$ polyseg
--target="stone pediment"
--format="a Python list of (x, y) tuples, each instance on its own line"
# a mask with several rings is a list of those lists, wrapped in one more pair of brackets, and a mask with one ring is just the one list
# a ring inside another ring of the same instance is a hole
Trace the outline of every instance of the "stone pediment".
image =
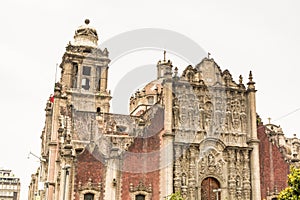
[(231, 74), (227, 69), (223, 71), (221, 69), (216, 62), (212, 59), (208, 58), (204, 58), (201, 62), (194, 67), (190, 65), (186, 67), (182, 74), (181, 79), (181, 80), (190, 82), (191, 83), (201, 83), (207, 86), (212, 87), (227, 87), (235, 89), (241, 88), (245, 89), (245, 87), (242, 82), (242, 77), (240, 77), (239, 84), (236, 83), (233, 79)]

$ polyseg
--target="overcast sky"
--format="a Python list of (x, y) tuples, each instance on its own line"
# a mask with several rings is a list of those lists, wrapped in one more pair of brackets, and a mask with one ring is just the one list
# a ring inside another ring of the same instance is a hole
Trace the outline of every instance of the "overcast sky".
[[(31, 174), (35, 172), (39, 161), (33, 157), (26, 159), (29, 151), (40, 154), (40, 136), (43, 129), (45, 116), (44, 108), (48, 97), (53, 91), (56, 63), (60, 63), (67, 43), (73, 40), (74, 30), (83, 23), (84, 19), (89, 18), (92, 24), (98, 31), (99, 43), (108, 40), (112, 37), (124, 32), (142, 28), (159, 28), (175, 31), (184, 35), (198, 43), (203, 49), (211, 54), (222, 70), (229, 69), (235, 80), (238, 81), (238, 76), (242, 74), (246, 83), (249, 70), (252, 70), (257, 90), (257, 111), (266, 124), (268, 116), (272, 118), (271, 122), (281, 125), (285, 134), (291, 137), (294, 133), (300, 136), (300, 129), (298, 125), (300, 117), (300, 96), (299, 91), (300, 81), (299, 77), (300, 27), (300, 1), (261, 1), (257, 0), (247, 1), (234, 0), (218, 1), (137, 1), (87, 1), (62, 1), (54, 0), (43, 3), (39, 0), (18, 1), (1, 1), (0, 6), (0, 55), (1, 113), (0, 166), (11, 170), (22, 179), (22, 200), (27, 199), (27, 192)], [(120, 77), (119, 68), (126, 72), (129, 67), (141, 65), (143, 60), (148, 64), (155, 64), (158, 59), (157, 54), (152, 52), (146, 55), (139, 53), (129, 55), (110, 67), (109, 78), (109, 89), (113, 90), (112, 86), (117, 83)], [(180, 61), (176, 63), (172, 62), (176, 65), (180, 65)], [(152, 59), (148, 55), (154, 55)], [(182, 69), (186, 66), (178, 66)]]

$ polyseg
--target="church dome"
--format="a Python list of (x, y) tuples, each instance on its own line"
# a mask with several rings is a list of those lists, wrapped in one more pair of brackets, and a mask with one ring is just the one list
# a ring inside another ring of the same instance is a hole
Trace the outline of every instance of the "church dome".
[(155, 104), (159, 101), (162, 90), (162, 79), (158, 79), (149, 83), (144, 87), (136, 92), (135, 93), (130, 99), (130, 111), (131, 115), (139, 116), (139, 115), (143, 113), (150, 107)]
[(75, 32), (74, 41), (73, 45), (76, 46), (87, 46), (96, 48), (98, 45), (98, 35), (96, 29), (92, 27), (89, 25), (90, 21), (91, 20), (86, 19), (84, 25), (79, 26)]
[(153, 81), (152, 81), (145, 86), (141, 91), (142, 91), (147, 95), (156, 95), (156, 94), (161, 92), (162, 86), (162, 79), (158, 79)]

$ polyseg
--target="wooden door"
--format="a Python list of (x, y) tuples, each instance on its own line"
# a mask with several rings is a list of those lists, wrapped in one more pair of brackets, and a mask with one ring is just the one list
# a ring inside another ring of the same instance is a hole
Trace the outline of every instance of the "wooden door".
[[(205, 179), (204, 179), (201, 184), (201, 200), (217, 200), (217, 193), (213, 192), (213, 189), (219, 189), (220, 187), (219, 181), (214, 178), (210, 177), (209, 177)], [(219, 196), (218, 200), (221, 200), (221, 196), (220, 192), (218, 194)]]

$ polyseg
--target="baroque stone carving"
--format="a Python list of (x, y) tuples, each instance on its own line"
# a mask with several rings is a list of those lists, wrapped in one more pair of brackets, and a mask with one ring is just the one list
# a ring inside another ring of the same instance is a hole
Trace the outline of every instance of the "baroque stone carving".
[(85, 185), (81, 185), (83, 184), (79, 181), (78, 186), (79, 191), (89, 190), (100, 191), (101, 191), (102, 187), (102, 183), (101, 182), (97, 183), (93, 183), (92, 179), (90, 178), (89, 178), (87, 183)]
[(152, 185), (150, 184), (147, 186), (146, 187), (142, 181), (140, 181), (138, 185), (134, 186), (133, 183), (130, 183), (129, 191), (131, 192), (144, 191), (148, 193), (152, 193)]
[(223, 179), (221, 180), (225, 180), (224, 173), (224, 168), (225, 162), (222, 157), (221, 155), (217, 155), (217, 153), (212, 151), (210, 151), (203, 154), (203, 157), (200, 158), (198, 165), (200, 179), (210, 174), (212, 174), (221, 178)]

